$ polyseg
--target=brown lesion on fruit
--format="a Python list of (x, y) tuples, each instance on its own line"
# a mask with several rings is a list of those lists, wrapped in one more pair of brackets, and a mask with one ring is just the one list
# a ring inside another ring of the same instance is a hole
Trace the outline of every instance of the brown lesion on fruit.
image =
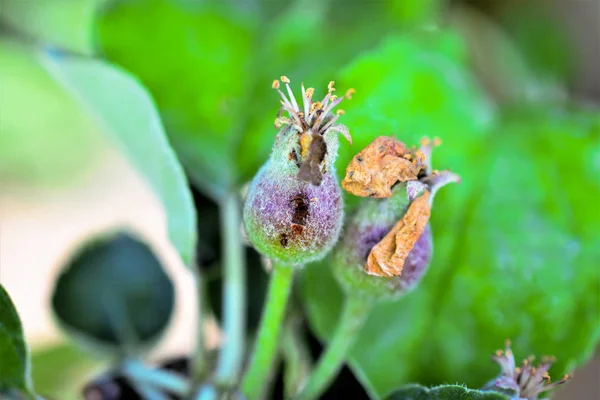
[[(323, 162), (327, 153), (327, 145), (322, 135), (312, 133), (314, 134), (303, 134), (300, 141), (302, 152), (301, 152), (303, 160), (299, 168), (298, 177), (302, 180), (309, 182), (316, 186), (320, 185), (322, 181), (322, 176), (324, 172), (323, 168)], [(306, 137), (310, 138), (310, 140), (302, 140)]]
[(373, 275), (387, 277), (397, 276), (401, 275), (405, 261), (416, 242), (423, 232), (426, 226), (430, 216), (429, 191), (425, 191), (424, 194), (415, 199), (410, 205), (408, 210), (401, 220), (388, 232), (384, 238), (371, 249), (366, 263), (364, 269), (368, 274)]
[(288, 160), (289, 160), (295, 163), (298, 167), (300, 166), (300, 162), (296, 149), (292, 149), (290, 153), (288, 155)]
[(291, 227), (293, 235), (297, 236), (302, 234), (304, 230), (304, 226), (299, 224), (292, 223)]
[(308, 199), (305, 195), (301, 194), (297, 194), (290, 201), (294, 207), (293, 211), (292, 220), (292, 226), (295, 224), (304, 227), (306, 223), (309, 216), (309, 203)]
[(286, 233), (282, 233), (280, 236), (280, 243), (283, 248), (285, 248), (288, 246), (289, 242), (288, 236)]
[(414, 148), (407, 148), (405, 144), (394, 138), (382, 136), (376, 139), (353, 158), (347, 168), (345, 177), (342, 182), (343, 189), (357, 196), (366, 197), (384, 198), (392, 195), (391, 189), (394, 184), (417, 179), (426, 174), (427, 167), (425, 157), (422, 151)]

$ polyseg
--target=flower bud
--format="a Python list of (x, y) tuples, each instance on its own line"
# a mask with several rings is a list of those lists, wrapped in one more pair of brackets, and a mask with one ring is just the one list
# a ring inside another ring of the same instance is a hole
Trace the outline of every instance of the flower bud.
[(538, 365), (534, 366), (533, 362), (535, 358), (531, 356), (524, 360), (518, 368), (515, 362), (514, 355), (510, 347), (510, 341), (506, 340), (505, 350), (498, 350), (492, 358), (500, 365), (501, 369), (500, 375), (486, 384), (483, 389), (498, 392), (510, 396), (511, 399), (530, 400), (537, 400), (542, 393), (549, 391), (566, 382), (571, 376), (566, 375), (560, 380), (552, 383), (548, 371), (556, 359), (552, 357), (544, 357)]
[[(279, 90), (279, 81), (275, 81), (273, 85), (282, 98), (282, 110), (288, 113), (289, 117), (276, 116), (275, 125), (277, 129), (281, 128), (276, 137), (271, 156), (254, 178), (247, 192), (244, 208), (244, 222), (248, 238), (259, 252), (277, 262), (295, 265), (300, 265), (320, 259), (331, 249), (338, 239), (343, 220), (343, 209), (341, 189), (336, 179), (334, 164), (339, 145), (337, 133), (342, 133), (350, 142), (350, 137), (346, 127), (335, 123), (341, 114), (341, 110), (334, 114), (333, 109), (343, 100), (333, 95), (334, 89), (332, 81), (328, 87), (328, 93), (322, 101), (312, 102), (313, 89), (302, 86), (302, 110), (297, 104), (286, 77), (280, 79), (285, 83), (289, 97)], [(349, 97), (352, 92), (348, 91), (345, 97)]]
[(348, 293), (362, 293), (376, 298), (393, 297), (404, 294), (416, 286), (423, 276), (432, 258), (433, 247), (431, 229), (428, 222), (434, 194), (442, 186), (450, 182), (459, 182), (458, 176), (446, 171), (440, 173), (431, 169), (430, 156), (433, 145), (438, 143), (425, 140), (419, 150), (406, 148), (404, 144), (393, 138), (380, 137), (355, 156), (347, 169), (342, 185), (347, 191), (365, 198), (352, 217), (341, 243), (333, 253), (333, 268), (337, 279)]

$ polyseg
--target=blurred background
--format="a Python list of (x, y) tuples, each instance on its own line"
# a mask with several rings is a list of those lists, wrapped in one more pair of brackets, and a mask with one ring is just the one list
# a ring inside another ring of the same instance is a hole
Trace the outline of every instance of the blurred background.
[[(384, 36), (395, 32), (414, 47), (406, 51), (460, 54), (456, 67), (473, 85), (452, 86), (452, 75), (443, 86), (430, 84), (427, 69), (420, 76), (406, 66), (414, 61), (413, 54), (389, 62), (398, 64), (399, 86), (420, 88), (400, 115), (421, 122), (389, 126), (393, 130), (404, 127), (428, 135), (431, 118), (458, 130), (451, 113), (463, 113), (462, 102), (476, 103), (468, 117), (474, 130), (497, 129), (498, 114), (511, 112), (512, 124), (521, 124), (526, 134), (529, 115), (519, 112), (532, 106), (552, 110), (552, 116), (575, 112), (574, 120), (560, 120), (562, 130), (589, 128), (589, 147), (570, 156), (586, 165), (588, 174), (570, 177), (600, 183), (600, 0), (407, 0), (403, 1), (231, 0), (219, 2), (209, 14), (201, 14), (202, 1), (0, 0), (0, 280), (10, 293), (20, 313), (33, 356), (33, 373), (37, 391), (63, 399), (76, 398), (84, 382), (104, 369), (107, 361), (80, 350), (60, 331), (50, 307), (53, 285), (72, 252), (91, 236), (123, 228), (137, 233), (157, 254), (176, 287), (175, 312), (162, 339), (150, 356), (154, 361), (189, 353), (194, 344), (196, 300), (192, 278), (166, 236), (166, 214), (151, 187), (103, 131), (104, 127), (50, 73), (42, 60), (44, 56), (98, 58), (120, 66), (147, 87), (156, 103), (171, 142), (195, 190), (210, 197), (212, 184), (220, 179), (211, 157), (235, 158), (235, 173), (218, 172), (248, 180), (267, 156), (274, 133), (272, 123), (278, 103), (270, 88), (271, 80), (285, 74), (323, 85), (353, 60), (376, 48)], [(600, 399), (600, 359), (596, 356), (556, 398), (563, 399)], [(222, 144), (231, 139), (219, 133), (236, 126), (240, 118), (249, 121), (241, 143), (245, 151), (230, 155)], [(218, 347), (219, 331), (213, 321), (206, 326), (210, 347)], [(443, 99), (448, 116), (428, 112), (438, 107), (437, 96)], [(249, 116), (231, 113), (237, 101), (245, 105)], [(244, 69), (228, 70), (230, 63), (244, 64)], [(211, 257), (210, 243), (198, 252)], [(567, 143), (556, 143), (556, 147), (571, 151)], [(360, 108), (365, 99), (357, 98), (353, 107)], [(349, 78), (343, 84), (360, 86)], [(212, 104), (203, 98), (220, 98)], [(254, 51), (262, 56), (251, 60)]]

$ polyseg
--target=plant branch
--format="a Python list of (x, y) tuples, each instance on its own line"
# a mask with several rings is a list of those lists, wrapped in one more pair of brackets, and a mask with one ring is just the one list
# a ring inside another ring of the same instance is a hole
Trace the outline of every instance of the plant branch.
[(293, 277), (294, 267), (283, 265), (279, 265), (274, 263), (265, 305), (252, 356), (249, 366), (242, 383), (242, 390), (249, 400), (261, 399), (264, 388), (269, 379), (270, 372), (277, 353), (280, 333), (283, 323), (286, 305), (291, 289)]
[(325, 391), (342, 367), (347, 357), (348, 352), (351, 347), (370, 312), (372, 300), (356, 296), (351, 296), (346, 299), (343, 310), (342, 315), (339, 320), (335, 331), (324, 352), (321, 356), (316, 367), (311, 374), (297, 399), (301, 400), (316, 399)]
[(197, 299), (197, 327), (195, 349), (192, 357), (191, 376), (192, 381), (196, 384), (200, 384), (206, 376), (206, 354), (205, 349), (204, 326), (205, 319), (204, 316), (204, 307), (205, 285), (204, 278), (199, 269), (199, 265), (194, 265), (194, 277)]
[(241, 208), (238, 195), (235, 190), (231, 190), (220, 202), (220, 210), (221, 228), (223, 237), (224, 273), (223, 301), (224, 307), (224, 343), (220, 351), (215, 378), (216, 383), (223, 387), (230, 387), (234, 385), (239, 376), (242, 366), (244, 353), (245, 331), (246, 272), (241, 231)]
[(150, 368), (135, 360), (127, 360), (122, 363), (121, 368), (122, 373), (129, 379), (140, 386), (163, 390), (181, 396), (187, 396), (190, 390), (190, 385), (185, 377), (170, 371), (159, 369)]
[(280, 346), (283, 359), (285, 363), (284, 376), (284, 388), (285, 398), (292, 398), (303, 386), (312, 371), (312, 358), (308, 346), (303, 335), (301, 316), (295, 313), (287, 319), (282, 336)]

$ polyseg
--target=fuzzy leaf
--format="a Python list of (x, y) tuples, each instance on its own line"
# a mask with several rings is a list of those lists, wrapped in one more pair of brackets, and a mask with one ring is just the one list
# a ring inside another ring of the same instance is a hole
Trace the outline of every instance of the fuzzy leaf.
[(47, 56), (44, 61), (48, 69), (72, 94), (86, 106), (109, 137), (116, 143), (130, 161), (146, 179), (162, 203), (167, 215), (168, 232), (169, 238), (186, 265), (192, 267), (196, 242), (196, 218), (191, 195), (182, 169), (166, 138), (162, 125), (151, 98), (144, 88), (126, 73), (105, 63), (94, 60), (55, 56)]
[(508, 397), (492, 392), (487, 392), (476, 390), (472, 390), (459, 385), (444, 385), (429, 389), (419, 385), (408, 385), (397, 390), (386, 399), (389, 400), (507, 400)]

